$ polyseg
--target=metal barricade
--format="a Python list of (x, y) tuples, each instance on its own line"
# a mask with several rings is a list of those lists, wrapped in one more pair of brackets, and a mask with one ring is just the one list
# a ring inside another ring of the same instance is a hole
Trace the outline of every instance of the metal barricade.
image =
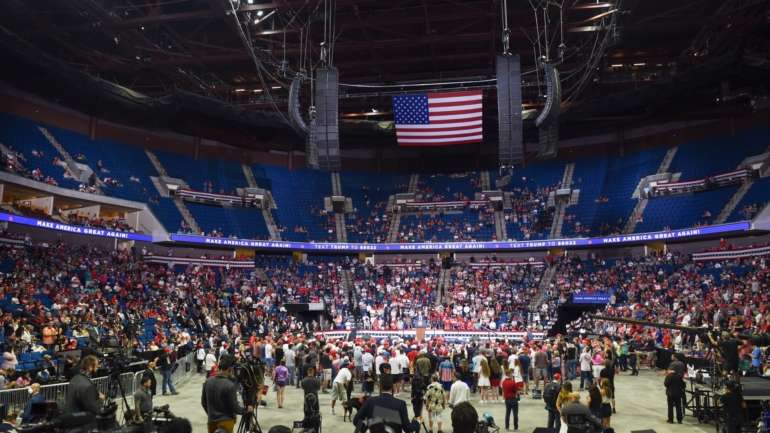
[[(17, 413), (23, 410), (30, 398), (29, 387), (16, 389), (0, 390), (0, 404), (6, 406), (9, 410)], [(196, 374), (195, 361), (195, 353), (191, 352), (179, 360), (177, 368), (172, 374), (172, 382), (175, 387), (182, 385)], [(144, 371), (124, 373), (120, 375), (119, 380), (121, 384), (129, 406), (133, 408), (133, 394), (141, 386), (140, 382)], [(60, 408), (64, 408), (69, 382), (41, 386), (41, 393), (47, 401), (55, 401)], [(123, 404), (120, 389), (116, 386), (110, 387), (110, 377), (101, 377), (92, 380), (99, 392), (118, 401), (121, 412)], [(160, 385), (162, 379), (156, 371), (156, 379)]]

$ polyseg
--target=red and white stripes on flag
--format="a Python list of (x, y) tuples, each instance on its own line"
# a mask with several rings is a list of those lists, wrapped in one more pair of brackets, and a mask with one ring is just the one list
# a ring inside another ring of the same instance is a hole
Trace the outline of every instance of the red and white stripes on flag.
[(445, 92), (399, 95), (393, 97), (393, 110), (398, 144), (402, 146), (441, 146), (481, 142), (483, 138), (482, 116), (483, 112), (482, 90), (473, 90), (458, 92)]

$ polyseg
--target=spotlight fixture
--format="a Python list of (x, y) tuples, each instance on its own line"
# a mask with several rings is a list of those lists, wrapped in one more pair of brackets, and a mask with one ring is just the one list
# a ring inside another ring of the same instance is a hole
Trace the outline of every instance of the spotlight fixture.
[(257, 16), (260, 17), (262, 17), (264, 15), (264, 11), (260, 10), (257, 12)]
[(254, 2), (254, 0), (247, 0), (247, 1), (246, 3), (250, 5), (252, 5)]

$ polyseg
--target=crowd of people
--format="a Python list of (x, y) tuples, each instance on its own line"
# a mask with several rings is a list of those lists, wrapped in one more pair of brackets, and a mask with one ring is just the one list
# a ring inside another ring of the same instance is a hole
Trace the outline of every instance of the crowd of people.
[(118, 218), (108, 218), (94, 217), (89, 215), (76, 213), (77, 212), (72, 212), (63, 217), (66, 223), (87, 227), (102, 228), (116, 231), (129, 232), (135, 232), (134, 228), (129, 225), (125, 220)]
[[(19, 175), (33, 180), (46, 183), (53, 186), (58, 186), (56, 179), (49, 175), (46, 175), (41, 168), (37, 167), (31, 169), (26, 167), (26, 157), (21, 153), (11, 148), (7, 148), (7, 151), (0, 151), (0, 166), (2, 166), (4, 171)], [(35, 153), (42, 154), (38, 151), (33, 150), (33, 156)]]
[[(559, 382), (562, 391), (550, 407), (556, 424), (563, 404), (581, 389), (588, 393), (587, 406), (609, 426), (614, 403), (614, 375), (623, 371), (637, 372), (640, 364), (659, 348), (682, 350), (704, 345), (691, 335), (654, 328), (582, 319), (572, 325), (570, 334), (582, 337), (520, 342), (456, 343), (437, 338), (426, 342), (395, 340), (320, 341), (308, 336), (325, 329), (399, 330), (422, 327), (455, 330), (546, 330), (550, 316), (576, 292), (611, 292), (605, 314), (691, 326), (709, 325), (726, 331), (770, 332), (768, 257), (695, 262), (688, 256), (672, 252), (612, 260), (594, 256), (562, 258), (553, 264), (557, 270), (543, 302), (533, 310), (529, 300), (537, 295), (543, 264), (507, 262), (489, 259), (456, 263), (448, 270), (444, 291), (440, 290), (441, 263), (435, 261), (413, 262), (401, 260), (377, 264), (339, 256), (318, 256), (298, 262), (289, 256), (259, 256), (255, 269), (218, 268), (198, 265), (170, 267), (143, 261), (139, 251), (98, 249), (55, 244), (6, 246), (0, 249), (0, 340), (3, 344), (2, 387), (25, 387), (57, 380), (62, 371), (73, 371), (75, 363), (50, 357), (58, 349), (71, 349), (98, 338), (120, 337), (129, 326), (141, 328), (132, 337), (132, 346), (139, 351), (202, 350), (201, 369), (211, 372), (221, 354), (231, 352), (236, 359), (246, 353), (264, 358), (271, 375), (288, 386), (307, 376), (307, 365), (318, 365), (322, 384), (341, 399), (350, 397), (335, 388), (347, 362), (351, 375), (369, 395), (377, 382), (397, 395), (410, 388), (424, 391), (419, 400), (433, 421), (449, 403), (456, 408), (466, 395), (476, 389), (483, 404), (507, 400), (506, 379), (518, 384), (515, 392), (525, 395), (534, 388), (545, 391), (548, 383)], [(286, 304), (324, 302), (326, 316), (318, 321), (304, 322), (287, 312)], [(740, 347), (741, 372), (764, 374), (763, 355), (748, 343)], [(385, 363), (391, 370), (393, 385), (380, 381)], [(590, 339), (586, 335), (612, 336)], [(345, 277), (352, 283), (346, 291)]]
[(555, 188), (522, 185), (512, 187), (510, 196), (511, 204), (511, 210), (503, 212), (507, 228), (508, 239), (526, 240), (546, 238), (550, 230), (553, 217), (547, 206), (548, 196)]
[(491, 208), (470, 206), (458, 211), (441, 211), (437, 210), (416, 212), (402, 215), (398, 235), (397, 242), (432, 242), (447, 241), (451, 242), (462, 241), (487, 241), (495, 239), (495, 221), (494, 212)]
[[(688, 255), (670, 252), (642, 257), (612, 260), (593, 259), (583, 260), (575, 259), (560, 266), (551, 294), (566, 303), (570, 294), (579, 291), (608, 292), (612, 294), (605, 313), (609, 315), (696, 327), (706, 326), (724, 330), (763, 333), (770, 331), (770, 313), (767, 309), (770, 268), (767, 256), (728, 260), (692, 261)], [(573, 324), (573, 328), (601, 334), (620, 334), (652, 338), (660, 345), (681, 350), (685, 344), (695, 343), (685, 334), (652, 328), (608, 322), (584, 320)]]

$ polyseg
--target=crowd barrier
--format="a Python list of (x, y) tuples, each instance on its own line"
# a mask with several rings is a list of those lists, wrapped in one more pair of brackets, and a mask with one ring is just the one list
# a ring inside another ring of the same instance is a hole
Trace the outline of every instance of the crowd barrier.
[(759, 256), (770, 255), (770, 246), (766, 246), (762, 247), (751, 247), (743, 249), (724, 251), (716, 251), (693, 253), (692, 257), (694, 261), (723, 260), (728, 259), (733, 259)]
[[(31, 397), (28, 387), (4, 390), (0, 391), (0, 405), (5, 405), (10, 413), (15, 412), (20, 414)], [(179, 360), (176, 369), (172, 374), (172, 382), (175, 386), (180, 386), (190, 379), (196, 373), (194, 351)], [(131, 409), (134, 403), (133, 394), (139, 388), (143, 370), (135, 373), (130, 372), (119, 374), (118, 379)], [(111, 385), (109, 377), (101, 377), (92, 380), (99, 392), (111, 398), (118, 403), (118, 415), (122, 416), (124, 408), (120, 391), (117, 382)], [(41, 386), (41, 393), (47, 401), (55, 401), (60, 409), (64, 408), (69, 382)], [(157, 390), (161, 391), (162, 378), (156, 370)]]
[[(448, 341), (494, 340), (524, 341), (541, 340), (545, 338), (546, 334), (542, 332), (507, 332), (485, 331), (449, 331), (437, 329), (425, 329), (424, 338), (428, 339), (436, 337), (440, 337)], [(360, 329), (355, 331), (355, 336), (366, 339), (373, 338), (377, 339), (388, 338), (414, 339), (417, 334), (417, 329), (399, 330), (395, 331), (383, 330), (370, 330)], [(353, 331), (343, 330), (338, 331), (330, 331), (320, 332), (315, 335), (321, 335), (328, 339), (346, 339), (350, 337)]]

